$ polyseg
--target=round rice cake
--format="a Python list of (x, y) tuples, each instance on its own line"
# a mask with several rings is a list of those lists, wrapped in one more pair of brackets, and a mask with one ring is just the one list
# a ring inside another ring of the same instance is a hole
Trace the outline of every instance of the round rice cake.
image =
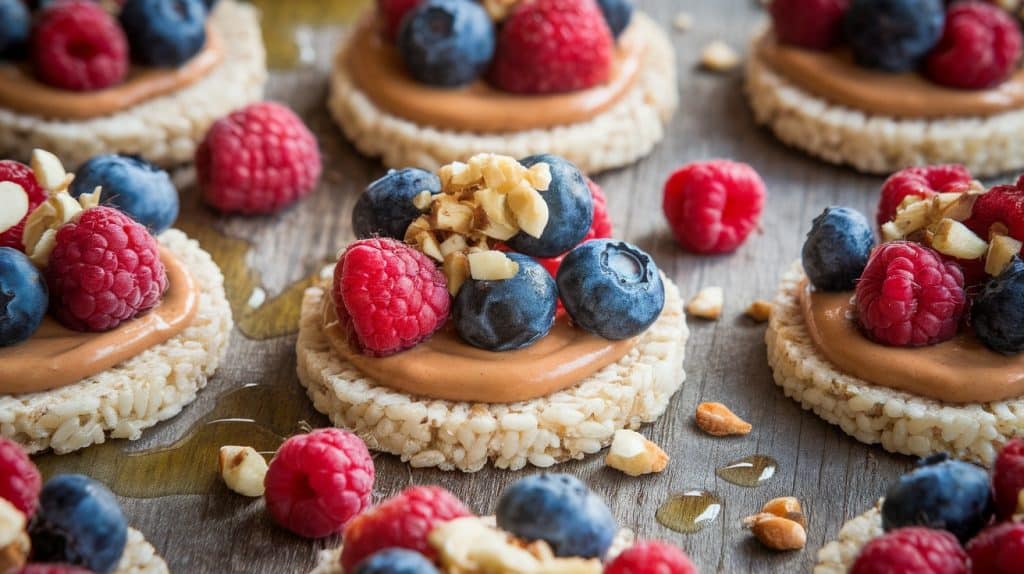
[(490, 460), (498, 468), (517, 470), (528, 465), (546, 467), (597, 452), (609, 444), (616, 429), (635, 429), (660, 417), (685, 379), (683, 364), (685, 344), (689, 335), (678, 287), (664, 277), (666, 301), (662, 313), (627, 355), (571, 388), (541, 398), (509, 404), (455, 402), (408, 395), (388, 388), (369, 378), (333, 351), (323, 331), (321, 309), (325, 291), (320, 286), (307, 289), (304, 296), (297, 346), (299, 379), (317, 410), (329, 416), (334, 425), (354, 431), (371, 449), (396, 454), (414, 467), (437, 467), (443, 470), (480, 471)]
[(837, 539), (826, 544), (818, 551), (816, 563), (813, 570), (813, 574), (846, 574), (854, 564), (863, 547), (874, 538), (880, 536), (884, 533), (882, 525), (881, 510), (881, 500), (875, 507), (860, 515), (849, 520), (841, 527)]
[(876, 385), (839, 371), (817, 348), (807, 329), (799, 299), (799, 288), (806, 277), (798, 261), (783, 275), (766, 334), (768, 361), (773, 370), (775, 382), (784, 389), (785, 394), (865, 444), (880, 444), (888, 451), (921, 457), (945, 451), (954, 457), (991, 466), (999, 449), (1010, 439), (1024, 433), (1024, 398), (989, 403), (951, 404)]
[(19, 443), (30, 453), (51, 449), (59, 455), (106, 441), (107, 436), (132, 440), (140, 438), (143, 430), (178, 414), (182, 408), (195, 400), (198, 391), (204, 387), (225, 355), (233, 323), (230, 307), (225, 295), (221, 271), (206, 252), (179, 230), (169, 229), (158, 237), (159, 243), (174, 253), (191, 273), (201, 291), (198, 311), (191, 324), (176, 336), (112, 368), (70, 385), (47, 391), (15, 395), (0, 394), (0, 435)]
[(534, 129), (517, 132), (492, 134), (447, 130), (417, 124), (382, 110), (357, 86), (341, 63), (349, 47), (349, 41), (342, 41), (331, 74), (328, 108), (343, 132), (362, 154), (380, 158), (385, 166), (394, 168), (417, 167), (432, 171), (443, 165), (470, 157), (482, 150), (518, 157), (541, 153), (550, 153), (564, 157), (587, 173), (594, 173), (630, 164), (649, 153), (664, 136), (666, 126), (678, 104), (674, 48), (666, 33), (648, 15), (637, 12), (630, 26), (648, 42), (639, 76), (635, 84), (619, 102), (588, 121), (545, 129)]
[(212, 122), (233, 110), (262, 99), (267, 76), (266, 59), (257, 9), (236, 0), (221, 0), (210, 16), (209, 24), (220, 36), (224, 50), (224, 60), (201, 80), (173, 93), (151, 99), (117, 113), (85, 120), (63, 120), (16, 112), (0, 107), (0, 157), (27, 159), (34, 148), (46, 149), (61, 158), (67, 166), (78, 166), (93, 156), (105, 153), (120, 153), (138, 155), (162, 167), (171, 167), (192, 161), (196, 148)]

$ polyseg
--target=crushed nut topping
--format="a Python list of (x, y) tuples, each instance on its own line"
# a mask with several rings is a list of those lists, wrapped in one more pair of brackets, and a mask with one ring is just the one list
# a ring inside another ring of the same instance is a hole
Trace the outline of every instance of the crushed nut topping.
[(696, 424), (703, 431), (714, 436), (746, 435), (752, 431), (752, 425), (739, 417), (723, 404), (716, 402), (703, 402), (698, 405), (695, 415)]
[(9, 502), (0, 497), (0, 572), (16, 571), (25, 564), (29, 553), (30, 545), (26, 530), (27, 521), (25, 515), (16, 508)]
[(745, 312), (747, 316), (756, 322), (764, 322), (769, 320), (773, 309), (773, 305), (770, 301), (759, 299), (752, 302)]
[(702, 52), (701, 59), (701, 64), (707, 69), (716, 72), (724, 72), (732, 70), (740, 64), (740, 57), (732, 47), (721, 41), (715, 41), (705, 46)]
[(635, 431), (629, 430), (619, 430), (614, 433), (613, 440), (605, 460), (606, 465), (621, 471), (631, 476), (638, 476), (646, 474), (662, 472), (666, 468), (670, 457), (656, 444)]
[(697, 293), (688, 303), (686, 309), (687, 313), (694, 316), (710, 320), (716, 320), (721, 316), (724, 306), (724, 290), (720, 287), (706, 287)]

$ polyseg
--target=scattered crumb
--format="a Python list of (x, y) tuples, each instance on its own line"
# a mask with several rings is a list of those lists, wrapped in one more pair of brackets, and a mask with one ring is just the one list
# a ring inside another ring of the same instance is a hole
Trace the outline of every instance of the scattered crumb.
[(684, 12), (679, 12), (674, 18), (673, 25), (676, 30), (680, 32), (685, 32), (692, 28), (693, 22), (693, 18), (691, 14)]
[(707, 69), (716, 72), (725, 72), (733, 69), (739, 65), (740, 61), (740, 57), (736, 51), (729, 45), (721, 41), (714, 41), (706, 46), (703, 50), (701, 58), (701, 64)]
[(756, 322), (764, 322), (769, 320), (773, 306), (771, 302), (762, 299), (758, 299), (751, 303), (745, 312), (750, 318)]
[(688, 303), (686, 309), (687, 313), (694, 316), (710, 320), (717, 320), (721, 315), (724, 305), (724, 290), (720, 287), (706, 287), (699, 292)]
[(716, 402), (705, 402), (699, 404), (696, 409), (695, 418), (697, 426), (706, 433), (716, 436), (746, 435), (752, 431), (752, 425), (739, 417), (723, 404)]
[(668, 465), (669, 457), (658, 445), (647, 439), (643, 435), (631, 430), (618, 430), (614, 434), (612, 443), (605, 460), (606, 465), (634, 477), (647, 474), (662, 472)]

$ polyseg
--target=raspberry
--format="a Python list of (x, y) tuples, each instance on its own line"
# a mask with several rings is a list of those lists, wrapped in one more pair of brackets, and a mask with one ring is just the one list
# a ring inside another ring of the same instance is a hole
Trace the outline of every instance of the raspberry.
[(370, 238), (352, 243), (341, 255), (335, 268), (332, 296), (339, 320), (349, 334), (350, 345), (364, 354), (378, 357), (390, 355), (417, 345), (443, 326), (448, 316), (451, 303), (444, 275), (426, 255), (398, 241), (387, 238)]
[(375, 468), (366, 445), (356, 435), (340, 429), (326, 428), (289, 438), (279, 449), (271, 462), (265, 478), (265, 498), (268, 510), (276, 523), (301, 536), (309, 538), (320, 538), (341, 532), (347, 523), (370, 505), (375, 475)]
[(850, 571), (850, 574), (889, 574), (898, 572), (902, 574), (969, 574), (967, 555), (953, 535), (947, 532), (919, 527), (909, 527), (894, 530), (872, 540), (864, 547)]
[(41, 487), (41, 475), (26, 453), (18, 444), (6, 438), (0, 437), (0, 497), (6, 500), (28, 517), (32, 517), (35, 512)]
[(423, 0), (376, 0), (377, 14), (380, 21), (380, 27), (383, 38), (388, 42), (393, 42), (395, 41), (405, 15), (414, 8), (421, 4)]
[(39, 184), (30, 168), (22, 163), (10, 160), (0, 160), (0, 181), (6, 181), (17, 183), (26, 191), (28, 196), (29, 210), (21, 222), (0, 234), (0, 247), (10, 247), (24, 252), (24, 246), (22, 242), (22, 237), (25, 221), (30, 213), (47, 199), (47, 194)]
[(309, 194), (314, 189), (322, 170), (321, 157), (316, 139), (302, 121), (288, 107), (272, 102), (260, 102), (234, 112), (214, 123), (197, 150), (195, 159), (198, 178), (205, 202), (224, 213), (265, 214), (274, 212)]
[(774, 33), (780, 42), (811, 49), (824, 50), (831, 48), (841, 41), (843, 17), (848, 7), (849, 0), (774, 0), (770, 5)]
[(349, 523), (343, 534), (344, 544), (341, 556), (341, 564), (344, 572), (353, 572), (353, 567), (364, 559), (385, 548), (403, 548), (419, 552), (431, 559), (435, 558), (435, 553), (428, 543), (427, 538), (431, 530), (437, 525), (458, 518), (472, 515), (465, 505), (445, 489), (437, 486), (414, 486), (357, 517)]
[(604, 568), (604, 574), (697, 574), (698, 570), (682, 551), (673, 546), (658, 542), (640, 542), (629, 548), (620, 554)]
[[(580, 243), (584, 243), (592, 239), (612, 238), (613, 224), (607, 210), (607, 201), (603, 190), (587, 177), (587, 184), (593, 200), (593, 220), (590, 228)], [(536, 258), (553, 277), (557, 276), (558, 269), (565, 255), (549, 258)]]
[(98, 90), (120, 83), (125, 77), (129, 68), (129, 51), (125, 34), (117, 23), (98, 3), (86, 0), (68, 0), (52, 4), (41, 12), (33, 30), (31, 50), (35, 73), (43, 82), (61, 89), (80, 91)]
[(967, 553), (971, 561), (972, 572), (987, 574), (1015, 574), (1020, 572), (1020, 566), (1024, 561), (1024, 523), (1005, 523), (985, 529), (969, 542), (967, 546)]
[(51, 310), (59, 321), (71, 329), (94, 332), (110, 330), (157, 305), (168, 285), (166, 270), (160, 258), (157, 242), (142, 225), (114, 208), (100, 206), (83, 211), (77, 219), (60, 227), (56, 235), (56, 245), (51, 254), (45, 274), (50, 294)]
[(515, 93), (540, 94), (583, 90), (606, 82), (611, 72), (614, 49), (612, 34), (599, 7), (594, 0), (534, 0), (520, 3), (504, 23), (500, 32), (490, 75), (491, 80), (498, 88)]
[(1017, 23), (1011, 15), (996, 5), (979, 2), (961, 2), (951, 6), (947, 12), (943, 35), (926, 60), (925, 70), (929, 78), (938, 84), (965, 89), (985, 89), (995, 87), (1009, 78), (1019, 61), (1024, 41)]
[(1005, 445), (998, 455), (994, 464), (992, 481), (993, 491), (997, 514), (1000, 519), (1007, 520), (1018, 511), (1019, 494), (1024, 488), (1024, 439), (1017, 438), (1012, 440)]
[(856, 287), (856, 300), (859, 323), (870, 338), (882, 344), (905, 347), (914, 347), (934, 344), (951, 338), (955, 335), (966, 304), (963, 273), (955, 263), (945, 262), (935, 251), (916, 243), (897, 241), (879, 246), (873, 253)]
[(696, 253), (706, 254), (727, 253), (736, 250), (757, 226), (763, 209), (766, 193), (764, 184), (757, 172), (749, 165), (728, 160), (712, 160), (688, 164), (673, 173), (664, 185), (663, 210), (676, 239), (683, 248)]
[(964, 166), (955, 164), (922, 166), (906, 168), (889, 176), (882, 186), (876, 218), (876, 222), (880, 226), (890, 221), (895, 217), (897, 209), (906, 196), (914, 196), (926, 198), (937, 193), (959, 191), (964, 191), (972, 178), (971, 174)]

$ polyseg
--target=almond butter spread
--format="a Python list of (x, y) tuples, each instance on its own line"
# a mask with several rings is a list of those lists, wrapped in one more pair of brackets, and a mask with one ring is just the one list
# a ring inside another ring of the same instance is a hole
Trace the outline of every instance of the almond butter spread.
[(167, 270), (169, 287), (160, 304), (148, 313), (125, 323), (113, 330), (101, 333), (87, 333), (69, 330), (50, 317), (46, 318), (32, 338), (21, 344), (0, 349), (0, 394), (18, 394), (50, 390), (74, 383), (82, 379), (102, 372), (176, 336), (191, 324), (199, 308), (200, 290), (194, 279), (182, 262), (166, 249), (161, 248), (161, 258)]
[(201, 80), (220, 64), (224, 56), (222, 41), (212, 29), (208, 29), (206, 44), (202, 51), (180, 67), (175, 69), (133, 67), (123, 83), (102, 90), (87, 92), (68, 91), (46, 85), (35, 78), (26, 65), (0, 64), (0, 108), (47, 118), (69, 120), (86, 120), (113, 114), (143, 103), (149, 100), (181, 90)]
[(891, 347), (872, 342), (859, 331), (855, 318), (856, 308), (852, 302), (853, 292), (830, 293), (812, 290), (805, 283), (798, 289), (805, 323), (816, 346), (840, 371), (874, 384), (950, 403), (982, 403), (1024, 396), (1024, 354), (1009, 358), (988, 349), (971, 332), (962, 332), (952, 339), (932, 346), (916, 348)]
[(773, 70), (801, 88), (830, 102), (874, 115), (901, 118), (931, 118), (988, 116), (1024, 108), (1024, 70), (1019, 70), (1000, 86), (986, 90), (962, 90), (943, 86), (932, 82), (919, 73), (888, 73), (856, 65), (848, 49), (828, 51), (815, 51), (780, 44), (769, 30), (755, 41), (755, 50), (758, 57)]
[(324, 331), (333, 349), (365, 375), (379, 384), (405, 393), (444, 400), (489, 403), (509, 403), (542, 397), (573, 386), (629, 353), (635, 345), (636, 339), (610, 341), (571, 326), (567, 318), (559, 317), (547, 335), (532, 345), (515, 351), (494, 352), (476, 348), (461, 341), (450, 323), (429, 339), (410, 349), (388, 357), (378, 358), (362, 355), (349, 347), (346, 335), (337, 320), (333, 303), (328, 296), (324, 301), (323, 319)]
[(605, 84), (576, 92), (548, 95), (527, 95), (505, 92), (490, 86), (482, 80), (465, 87), (456, 89), (439, 88), (416, 82), (405, 71), (397, 49), (381, 40), (370, 20), (366, 20), (356, 30), (349, 46), (341, 55), (344, 59), (339, 65), (345, 66), (357, 86), (379, 107), (391, 114), (420, 124), (443, 129), (481, 133), (499, 133), (541, 129), (587, 121), (619, 102), (635, 83), (639, 74), (646, 41), (633, 29), (627, 30), (619, 39), (610, 80)]

